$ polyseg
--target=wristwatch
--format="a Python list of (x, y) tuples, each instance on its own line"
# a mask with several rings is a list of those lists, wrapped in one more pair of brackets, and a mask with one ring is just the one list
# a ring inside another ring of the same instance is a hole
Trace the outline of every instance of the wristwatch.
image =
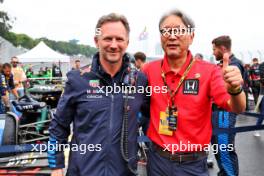
[(242, 86), (240, 86), (240, 87), (234, 90), (228, 90), (228, 93), (233, 96), (239, 95), (243, 90)]

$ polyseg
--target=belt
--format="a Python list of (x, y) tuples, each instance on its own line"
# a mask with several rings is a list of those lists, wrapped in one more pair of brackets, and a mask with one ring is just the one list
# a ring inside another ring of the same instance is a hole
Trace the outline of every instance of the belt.
[(216, 111), (224, 111), (224, 109), (219, 107), (215, 104), (213, 102), (212, 106), (212, 110), (213, 112)]
[(180, 163), (188, 161), (195, 161), (201, 159), (206, 156), (207, 156), (207, 153), (205, 151), (189, 152), (184, 152), (172, 154), (172, 153), (166, 150), (158, 145), (154, 143), (152, 143), (153, 145), (152, 144), (154, 151), (155, 151), (161, 156), (169, 160)]

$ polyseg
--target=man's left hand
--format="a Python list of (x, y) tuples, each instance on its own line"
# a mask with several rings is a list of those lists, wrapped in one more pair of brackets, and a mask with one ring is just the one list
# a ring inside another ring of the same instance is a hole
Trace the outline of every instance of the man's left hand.
[(243, 84), (243, 79), (240, 71), (238, 67), (229, 65), (228, 66), (229, 62), (229, 57), (231, 56), (227, 53), (226, 52), (223, 56), (223, 66), (222, 68), (224, 80), (226, 84), (226, 89), (227, 87), (228, 92), (236, 92), (241, 89), (241, 87)]

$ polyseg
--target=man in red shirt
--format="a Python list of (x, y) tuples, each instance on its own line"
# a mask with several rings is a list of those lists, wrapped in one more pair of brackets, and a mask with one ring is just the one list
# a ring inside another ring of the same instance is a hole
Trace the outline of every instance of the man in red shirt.
[[(163, 16), (160, 21), (159, 26), (161, 37), (161, 42), (165, 55), (163, 59), (152, 62), (146, 65), (143, 70), (147, 76), (150, 87), (155, 87), (152, 91), (150, 110), (151, 114), (149, 128), (147, 134), (153, 143), (148, 156), (148, 175), (153, 176), (187, 176), (192, 175), (207, 176), (208, 172), (206, 164), (206, 150), (208, 150), (212, 133), (211, 114), (212, 100), (221, 108), (238, 113), (244, 111), (246, 103), (245, 100), (245, 95), (242, 89), (243, 80), (237, 67), (228, 65), (228, 56), (224, 56), (224, 60), (222, 72), (217, 66), (205, 61), (193, 59), (189, 47), (192, 43), (194, 36), (194, 24), (190, 18), (180, 11), (176, 10)], [(157, 86), (163, 90), (165, 85), (167, 91), (159, 91)], [(225, 147), (228, 151), (228, 146)]]

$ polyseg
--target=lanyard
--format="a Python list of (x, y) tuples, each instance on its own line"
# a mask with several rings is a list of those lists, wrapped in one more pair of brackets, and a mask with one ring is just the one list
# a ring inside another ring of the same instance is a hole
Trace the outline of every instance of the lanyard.
[[(176, 95), (179, 89), (186, 77), (193, 65), (195, 61), (195, 59), (191, 58), (191, 60), (188, 66), (180, 80), (174, 92), (172, 90), (168, 85), (166, 79), (165, 73), (162, 69), (162, 68), (161, 69), (161, 74), (164, 84), (166, 86), (168, 93), (169, 91), (170, 99), (173, 107), (174, 105), (174, 98)], [(161, 64), (161, 67), (162, 67), (163, 61)]]

